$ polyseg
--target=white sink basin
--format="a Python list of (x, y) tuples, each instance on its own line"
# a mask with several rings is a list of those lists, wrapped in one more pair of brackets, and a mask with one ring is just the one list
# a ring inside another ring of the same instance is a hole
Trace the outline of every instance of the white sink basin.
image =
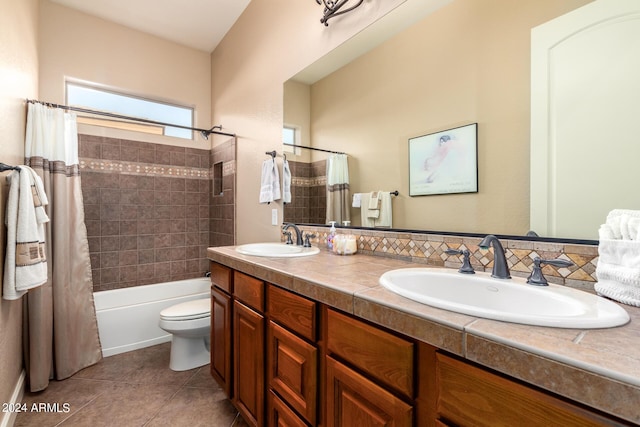
[(623, 308), (608, 300), (589, 293), (558, 285), (540, 286), (528, 285), (524, 279), (517, 278), (504, 280), (492, 278), (488, 273), (477, 273), (473, 275), (462, 274), (452, 269), (424, 268), (396, 269), (385, 273), (379, 279), (380, 284), (391, 291), (405, 297), (431, 306), (474, 316), (517, 323), (541, 326), (585, 329), (614, 327), (626, 324), (629, 320), (629, 315)]
[(282, 243), (277, 243), (254, 243), (241, 245), (236, 247), (236, 251), (242, 254), (247, 255), (267, 257), (300, 257), (314, 255), (320, 252), (318, 247), (312, 247), (308, 248), (294, 245), (289, 245)]

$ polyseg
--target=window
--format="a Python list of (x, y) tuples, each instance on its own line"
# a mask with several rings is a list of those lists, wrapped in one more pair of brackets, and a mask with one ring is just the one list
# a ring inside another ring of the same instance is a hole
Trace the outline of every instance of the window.
[[(190, 108), (142, 98), (115, 92), (77, 83), (67, 82), (66, 87), (67, 105), (134, 117), (143, 119), (189, 127), (193, 127), (194, 110)], [(100, 116), (92, 116), (90, 117), (78, 117), (78, 122), (94, 125), (110, 127), (162, 135), (186, 139), (193, 139), (193, 130), (153, 124), (122, 122), (118, 120)]]
[(298, 155), (300, 154), (300, 148), (293, 146), (296, 145), (300, 145), (300, 131), (298, 127), (285, 125), (283, 127), (283, 151), (291, 153)]

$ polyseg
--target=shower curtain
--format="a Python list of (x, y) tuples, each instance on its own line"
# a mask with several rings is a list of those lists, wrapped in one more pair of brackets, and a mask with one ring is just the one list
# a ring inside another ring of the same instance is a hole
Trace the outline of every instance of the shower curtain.
[(350, 221), (350, 207), (351, 203), (350, 199), (349, 182), (348, 159), (347, 154), (332, 154), (327, 161), (327, 199), (326, 222), (335, 221), (340, 225), (344, 221)]
[(42, 179), (49, 202), (47, 213), (50, 219), (46, 229), (46, 252), (48, 260), (48, 280), (45, 285), (29, 291), (24, 300), (24, 355), (29, 389), (33, 392), (45, 389), (51, 379), (65, 379), (82, 369), (96, 363), (102, 358), (93, 295), (92, 277), (79, 171), (77, 125), (75, 114), (29, 102), (28, 109), (25, 148), (26, 164), (35, 170)]

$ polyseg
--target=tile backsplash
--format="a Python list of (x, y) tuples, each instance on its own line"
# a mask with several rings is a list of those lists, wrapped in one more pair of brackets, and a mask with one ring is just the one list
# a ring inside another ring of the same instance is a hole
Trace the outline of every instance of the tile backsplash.
[[(445, 254), (446, 249), (466, 249), (470, 251), (471, 264), (477, 271), (491, 271), (493, 264), (493, 251), (480, 249), (478, 245), (482, 238), (430, 233), (386, 231), (382, 230), (367, 230), (339, 228), (338, 234), (354, 234), (357, 239), (359, 252), (370, 255), (399, 258), (418, 263), (441, 267), (458, 268), (462, 265), (462, 257)], [(512, 276), (527, 277), (530, 273), (534, 258), (538, 256), (543, 259), (552, 259), (559, 258), (571, 261), (573, 265), (566, 268), (558, 268), (547, 265), (543, 267), (543, 273), (550, 283), (560, 284), (592, 292), (596, 279), (595, 271), (598, 258), (598, 249), (596, 245), (505, 239), (501, 239), (511, 272)], [(304, 226), (300, 229), (317, 235), (314, 244), (323, 247), (330, 227)]]

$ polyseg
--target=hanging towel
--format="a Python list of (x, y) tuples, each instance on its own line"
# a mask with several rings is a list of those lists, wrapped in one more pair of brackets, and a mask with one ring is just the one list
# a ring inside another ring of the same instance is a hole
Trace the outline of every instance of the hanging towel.
[(368, 212), (368, 207), (370, 199), (370, 193), (361, 193), (361, 227), (374, 227), (375, 225), (374, 219), (369, 217)]
[(355, 193), (353, 196), (352, 207), (356, 208), (360, 208), (361, 206), (361, 193)]
[(45, 233), (44, 225), (49, 219), (44, 209), (48, 202), (41, 179), (32, 169), (26, 166), (20, 166), (20, 171), (14, 171), (6, 178), (10, 185), (5, 218), (7, 229), (7, 244), (3, 285), (3, 298), (9, 300), (18, 299), (28, 290), (46, 283), (47, 279), (47, 264), (44, 239)]
[(380, 197), (382, 192), (378, 191), (370, 193), (369, 201), (368, 205), (367, 216), (370, 218), (377, 219), (380, 215), (380, 201), (381, 201)]
[(291, 203), (292, 198), (291, 191), (291, 183), (292, 177), (290, 169), (289, 164), (286, 158), (283, 161), (283, 178), (282, 193), (283, 203)]
[(623, 210), (619, 209), (610, 212), (605, 223), (599, 229), (599, 243), (598, 250), (599, 256), (596, 271), (598, 281), (594, 287), (597, 293), (623, 303), (640, 307), (640, 240), (638, 235), (640, 227), (640, 211)]
[(376, 227), (392, 227), (392, 206), (391, 193), (387, 191), (383, 192), (378, 192), (379, 196), (380, 204), (379, 214), (378, 218), (374, 220)]
[(275, 159), (267, 159), (262, 163), (261, 184), (259, 203), (269, 203), (273, 201), (281, 199), (279, 176), (278, 170)]

